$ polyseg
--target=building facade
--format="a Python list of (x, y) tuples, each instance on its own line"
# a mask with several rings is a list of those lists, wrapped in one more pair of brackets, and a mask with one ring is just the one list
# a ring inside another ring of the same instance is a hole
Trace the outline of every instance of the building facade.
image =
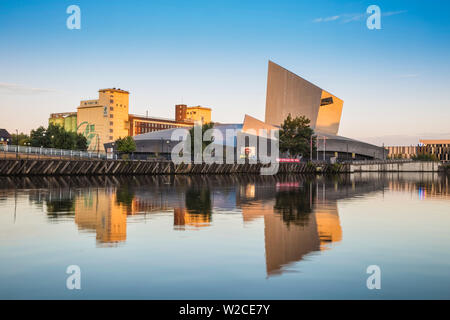
[(199, 121), (205, 124), (211, 122), (211, 108), (199, 106), (188, 107), (187, 105), (181, 104), (175, 106), (175, 121), (183, 122), (184, 121), (195, 122)]
[(203, 123), (207, 123), (211, 122), (211, 109), (199, 106), (193, 107), (187, 107), (187, 105), (177, 105), (175, 108), (175, 120), (155, 117), (143, 116), (129, 114), (129, 92), (124, 90), (113, 88), (100, 89), (98, 99), (81, 100), (76, 112), (54, 113), (49, 116), (49, 124), (59, 125), (69, 132), (76, 132), (84, 135), (88, 141), (88, 150), (93, 151), (104, 151), (104, 145), (115, 141), (120, 138), (131, 136), (162, 130), (177, 128), (191, 128), (196, 120)]
[(0, 129), (0, 145), (7, 145), (12, 144), (12, 137), (6, 129)]
[(434, 155), (437, 160), (444, 162), (450, 162), (450, 140), (429, 140), (421, 139), (418, 146), (393, 146), (387, 147), (389, 153), (388, 157), (391, 159), (411, 159), (419, 155)]
[(77, 132), (77, 113), (75, 112), (68, 112), (64, 113), (52, 113), (50, 116), (49, 120), (49, 124), (57, 125), (61, 127), (66, 131), (71, 132)]
[(335, 135), (338, 133), (343, 106), (343, 101), (337, 97), (306, 80), (269, 60), (268, 71), (265, 122), (275, 126), (280, 126), (290, 113), (292, 117), (300, 116), (304, 116), (310, 120), (311, 128), (322, 133)]
[(129, 135), (134, 136), (145, 133), (163, 130), (175, 128), (189, 128), (193, 126), (193, 122), (187, 121), (179, 121), (154, 117), (149, 117), (129, 114)]
[(77, 131), (85, 136), (88, 141), (88, 150), (97, 151), (104, 151), (103, 145), (121, 138), (128, 136), (129, 130), (129, 92), (121, 89), (112, 88), (110, 89), (103, 89), (99, 90), (99, 97), (95, 100), (82, 100), (77, 110)]

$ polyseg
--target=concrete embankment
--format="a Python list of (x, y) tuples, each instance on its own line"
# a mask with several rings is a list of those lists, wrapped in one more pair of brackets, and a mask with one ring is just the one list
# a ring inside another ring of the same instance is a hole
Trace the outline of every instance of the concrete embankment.
[[(260, 174), (262, 168), (269, 165), (257, 164), (176, 164), (169, 161), (121, 160), (84, 160), (62, 159), (28, 159), (10, 160), (0, 160), (0, 175), (6, 176), (47, 175), (137, 175), (180, 174)], [(283, 163), (279, 164), (278, 173), (315, 173), (316, 167), (304, 163)]]
[[(170, 161), (128, 160), (105, 160), (93, 159), (89, 160), (71, 159), (0, 159), (0, 176), (33, 176), (40, 175), (47, 176), (66, 175), (70, 176), (79, 175), (150, 175), (173, 174), (261, 174), (261, 169), (270, 165), (248, 163), (240, 164), (175, 164)], [(333, 164), (279, 163), (275, 172), (281, 174), (346, 173), (361, 172), (439, 172), (439, 162), (404, 162), (381, 161), (379, 162), (357, 162), (349, 164)]]
[(377, 162), (370, 162), (366, 163), (362, 162), (358, 162), (349, 164), (349, 173), (356, 172), (435, 172), (439, 171), (441, 165), (440, 162), (426, 161), (381, 161)]

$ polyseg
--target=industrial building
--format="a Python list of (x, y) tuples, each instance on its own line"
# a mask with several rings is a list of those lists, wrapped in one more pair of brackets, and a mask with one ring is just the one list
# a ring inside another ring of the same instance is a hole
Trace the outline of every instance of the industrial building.
[(211, 109), (201, 106), (189, 107), (186, 105), (175, 105), (175, 120), (161, 118), (150, 116), (141, 116), (129, 113), (129, 92), (121, 89), (113, 88), (107, 89), (100, 89), (98, 99), (81, 100), (76, 112), (56, 113), (51, 114), (49, 120), (49, 124), (54, 124), (63, 127), (66, 131), (82, 133), (87, 139), (88, 143), (88, 150), (95, 151), (104, 151), (104, 145), (115, 141), (120, 138), (174, 128), (188, 128), (193, 126), (194, 122), (199, 121), (203, 123), (211, 122)]
[(438, 139), (434, 140), (420, 139), (418, 146), (391, 146), (387, 147), (388, 151), (388, 158), (395, 159), (411, 159), (419, 155), (434, 155), (436, 159), (444, 162), (450, 162), (450, 139), (444, 140), (443, 139), (439, 140)]
[(49, 120), (49, 124), (57, 125), (65, 129), (65, 131), (72, 132), (77, 132), (77, 113), (75, 112), (68, 112), (64, 113), (55, 113), (51, 114)]
[[(268, 131), (279, 130), (280, 126), (289, 114), (294, 117), (299, 116), (304, 116), (311, 120), (311, 127), (315, 133), (317, 152), (313, 158), (319, 160), (327, 160), (334, 159), (338, 161), (373, 159), (385, 159), (388, 153), (385, 148), (337, 135), (339, 128), (344, 101), (337, 97), (269, 60), (268, 68), (266, 106), (265, 113), (265, 121), (261, 121), (246, 114), (242, 123), (232, 124), (216, 124), (214, 128), (224, 131), (229, 128), (236, 130), (236, 136), (234, 140), (227, 140), (222, 143), (227, 148), (234, 148), (235, 157), (241, 157), (243, 152), (248, 156), (258, 154), (259, 145), (267, 143), (268, 149), (271, 144), (263, 137), (258, 136), (260, 128)], [(136, 136), (135, 140), (138, 147), (138, 152), (146, 155), (161, 154), (169, 155), (171, 148), (179, 143), (179, 139), (185, 139), (183, 137), (176, 139), (171, 139), (173, 129), (157, 132), (151, 132)], [(256, 134), (258, 137), (254, 146), (245, 146), (243, 150), (237, 150), (237, 140), (240, 135), (252, 136)], [(184, 106), (176, 106), (176, 119), (182, 119), (187, 111)]]

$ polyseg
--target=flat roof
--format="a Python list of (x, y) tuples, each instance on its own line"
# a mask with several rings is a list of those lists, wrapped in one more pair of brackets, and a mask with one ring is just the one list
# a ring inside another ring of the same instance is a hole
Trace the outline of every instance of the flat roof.
[(174, 119), (164, 118), (160, 117), (148, 116), (141, 115), (129, 114), (129, 118), (132, 119), (136, 119), (146, 121), (155, 121), (168, 122), (178, 124), (193, 124), (193, 121), (177, 121)]
[(192, 107), (187, 107), (187, 109), (201, 109), (208, 110), (212, 110), (211, 108), (200, 106), (190, 106)]
[(109, 91), (116, 92), (120, 93), (129, 94), (129, 92), (125, 90), (123, 90), (119, 88), (108, 88), (104, 89), (100, 89), (99, 92), (104, 92)]
[(429, 139), (431, 140), (425, 139), (420, 139), (419, 142), (425, 144), (450, 144), (450, 139), (439, 139), (435, 140)]

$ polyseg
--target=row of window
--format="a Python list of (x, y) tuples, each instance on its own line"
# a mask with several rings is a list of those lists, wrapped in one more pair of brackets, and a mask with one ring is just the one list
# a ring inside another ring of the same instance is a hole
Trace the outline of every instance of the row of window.
[(142, 122), (136, 122), (135, 125), (135, 134), (139, 134), (156, 131), (167, 129), (181, 127), (177, 125), (165, 124), (154, 123)]

